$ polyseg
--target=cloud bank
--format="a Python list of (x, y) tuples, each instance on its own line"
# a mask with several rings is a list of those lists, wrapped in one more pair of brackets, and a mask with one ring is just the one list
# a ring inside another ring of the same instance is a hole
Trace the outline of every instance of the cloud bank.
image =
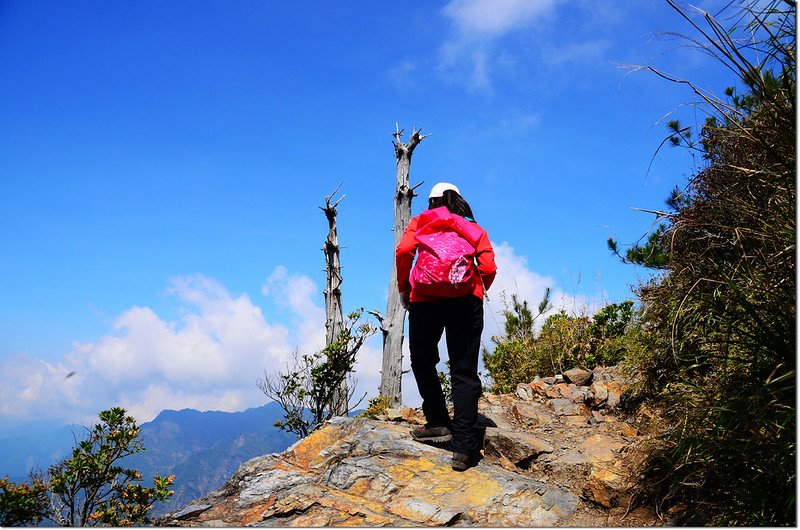
[[(72, 351), (57, 362), (47, 362), (23, 354), (0, 365), (0, 417), (8, 419), (60, 419), (85, 422), (91, 420), (101, 408), (117, 405), (125, 406), (139, 421), (148, 421), (163, 409), (190, 408), (233, 411), (263, 404), (267, 399), (255, 388), (255, 380), (263, 369), (276, 370), (284, 368), (296, 345), (290, 339), (292, 334), (287, 326), (266, 321), (260, 308), (246, 294), (232, 295), (219, 281), (200, 275), (174, 278), (167, 291), (179, 304), (182, 315), (178, 321), (169, 321), (158, 316), (151, 308), (134, 306), (117, 317), (110, 333), (91, 343), (74, 343)], [(295, 330), (304, 337), (303, 346), (309, 345), (321, 336), (324, 343), (324, 320), (319, 318), (322, 309), (314, 305), (311, 296), (317, 289), (308, 277), (291, 275), (279, 267), (266, 281), (278, 304), (282, 304), (293, 314)]]
[[(149, 307), (133, 306), (115, 318), (111, 331), (94, 342), (74, 343), (70, 352), (59, 360), (51, 362), (21, 354), (0, 364), (0, 420), (7, 425), (22, 421), (50, 419), (89, 424), (99, 410), (118, 405), (127, 408), (140, 422), (149, 421), (163, 409), (182, 409), (237, 411), (267, 403), (267, 399), (256, 387), (256, 379), (266, 371), (271, 374), (285, 371), (294, 351), (316, 351), (324, 345), (324, 308), (315, 302), (322, 290), (311, 278), (277, 267), (267, 278), (261, 291), (288, 319), (288, 324), (269, 321), (247, 294), (232, 294), (221, 282), (199, 274), (172, 279), (167, 291), (179, 306), (180, 316), (174, 320), (164, 319)], [(565, 294), (552, 279), (530, 269), (527, 259), (505, 242), (495, 246), (499, 274), (485, 302), (484, 346), (491, 348), (491, 337), (502, 332), (504, 302), (514, 293), (536, 306), (549, 286), (552, 290), (552, 312), (562, 309), (570, 313), (593, 312), (595, 308), (586, 298)], [(364, 344), (355, 365), (356, 398), (377, 396), (382, 360), (381, 338), (379, 333)], [(421, 405), (413, 377), (408, 373), (403, 380), (404, 403), (413, 406)], [(410, 369), (407, 343), (404, 356), (404, 371)], [(447, 358), (443, 343), (440, 357)]]

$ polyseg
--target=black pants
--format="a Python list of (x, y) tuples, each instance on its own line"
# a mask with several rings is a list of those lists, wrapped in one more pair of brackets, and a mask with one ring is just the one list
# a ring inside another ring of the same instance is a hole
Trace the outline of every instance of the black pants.
[(423, 403), (422, 408), (428, 423), (435, 426), (451, 425), (436, 366), (439, 361), (438, 343), (445, 330), (450, 367), (454, 413), (452, 422), (453, 450), (460, 453), (468, 453), (480, 450), (483, 444), (483, 430), (477, 426), (478, 401), (482, 392), (481, 383), (477, 373), (481, 334), (483, 327), (483, 302), (477, 297), (471, 296), (427, 302), (414, 302), (409, 305), (409, 342), (411, 365)]

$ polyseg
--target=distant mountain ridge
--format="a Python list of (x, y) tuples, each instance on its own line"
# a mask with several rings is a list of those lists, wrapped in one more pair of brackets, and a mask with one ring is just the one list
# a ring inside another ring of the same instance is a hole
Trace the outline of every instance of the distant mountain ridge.
[(34, 432), (22, 432), (16, 435), (0, 438), (0, 477), (7, 475), (12, 482), (28, 481), (28, 471), (35, 469), (46, 469), (52, 464), (68, 456), (75, 441), (75, 436), (83, 435), (83, 428), (78, 425), (72, 425), (40, 424)]
[(264, 406), (233, 413), (214, 411), (202, 412), (191, 409), (162, 411), (153, 421), (141, 425), (141, 434), (146, 450), (129, 458), (126, 463), (140, 471), (146, 479), (155, 475), (175, 475), (174, 489), (175, 493), (169, 505), (156, 508), (159, 512), (175, 509), (221, 486), (242, 463), (256, 456), (283, 451), (298, 439), (295, 435), (283, 431), (274, 426), (275, 420), (283, 418), (283, 411), (278, 403), (273, 402)]
[[(176, 475), (174, 486), (175, 494), (169, 504), (155, 507), (157, 512), (177, 509), (192, 500), (200, 497), (221, 486), (242, 463), (254, 457), (284, 450), (297, 440), (297, 436), (274, 427), (275, 420), (284, 417), (279, 403), (273, 402), (263, 406), (232, 413), (216, 411), (203, 412), (191, 409), (176, 410), (164, 410), (153, 420), (140, 425), (145, 451), (128, 458), (124, 464), (138, 469), (143, 475), (145, 484), (149, 484), (153, 475)], [(39, 427), (35, 432), (0, 438), (0, 476), (8, 475), (13, 482), (26, 481), (29, 469), (45, 469), (58, 460), (68, 457), (76, 439), (81, 439), (85, 433), (84, 428), (76, 425), (64, 426), (53, 425), (49, 428)]]

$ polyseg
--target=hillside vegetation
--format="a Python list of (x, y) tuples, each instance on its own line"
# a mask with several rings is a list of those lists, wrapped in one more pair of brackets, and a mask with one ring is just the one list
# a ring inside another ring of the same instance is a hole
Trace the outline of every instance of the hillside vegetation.
[(731, 6), (715, 19), (706, 13), (688, 13), (669, 2), (695, 28), (697, 35), (683, 37), (687, 43), (720, 59), (737, 77), (721, 99), (687, 81), (648, 67), (644, 68), (667, 80), (688, 85), (701, 100), (699, 106), (708, 116), (696, 137), (676, 119), (668, 123), (669, 135), (664, 144), (692, 151), (700, 163), (686, 185), (673, 191), (646, 242), (622, 252), (613, 239), (608, 246), (626, 262), (652, 269), (655, 274), (637, 290), (641, 303), (635, 315), (627, 305), (610, 305), (592, 319), (558, 314), (547, 319), (538, 335), (533, 333), (533, 317), (526, 303), (515, 300), (506, 315), (506, 333), (487, 357), (487, 366), (498, 390), (507, 390), (537, 374), (574, 365), (622, 361), (638, 380), (637, 392), (627, 397), (631, 403), (648, 402), (662, 410), (666, 429), (649, 448), (649, 455), (640, 471), (638, 499), (683, 518), (682, 523), (697, 525), (795, 525), (796, 387), (795, 375), (796, 273), (796, 3), (775, 0)]

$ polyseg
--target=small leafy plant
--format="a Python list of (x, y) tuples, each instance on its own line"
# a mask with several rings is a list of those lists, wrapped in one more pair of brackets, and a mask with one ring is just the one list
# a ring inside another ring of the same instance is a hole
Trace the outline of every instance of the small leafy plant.
[(3, 526), (34, 524), (46, 518), (61, 526), (130, 526), (150, 523), (149, 514), (155, 502), (167, 502), (174, 492), (170, 488), (175, 476), (163, 477), (155, 476), (152, 488), (140, 484), (142, 476), (137, 470), (124, 467), (122, 461), (126, 457), (144, 450), (143, 442), (139, 438), (140, 430), (135, 421), (123, 408), (115, 407), (99, 413), (100, 422), (89, 429), (86, 437), (73, 448), (71, 457), (54, 464), (44, 473), (33, 473), (31, 484), (13, 484), (5, 478), (0, 481), (0, 522)]
[[(359, 322), (364, 309), (360, 309), (348, 315), (337, 341), (330, 344), (320, 351), (310, 354), (295, 353), (294, 366), (283, 373), (273, 376), (265, 372), (264, 378), (258, 380), (257, 385), (267, 396), (280, 404), (284, 411), (284, 419), (275, 421), (275, 425), (285, 431), (296, 434), (302, 438), (307, 436), (320, 425), (334, 416), (334, 402), (337, 390), (352, 371), (356, 359), (356, 355), (366, 339), (378, 331), (374, 326)], [(348, 406), (348, 411), (358, 406), (365, 396), (352, 407)], [(355, 384), (348, 384), (349, 388), (354, 389)], [(348, 401), (353, 397), (351, 389)]]

